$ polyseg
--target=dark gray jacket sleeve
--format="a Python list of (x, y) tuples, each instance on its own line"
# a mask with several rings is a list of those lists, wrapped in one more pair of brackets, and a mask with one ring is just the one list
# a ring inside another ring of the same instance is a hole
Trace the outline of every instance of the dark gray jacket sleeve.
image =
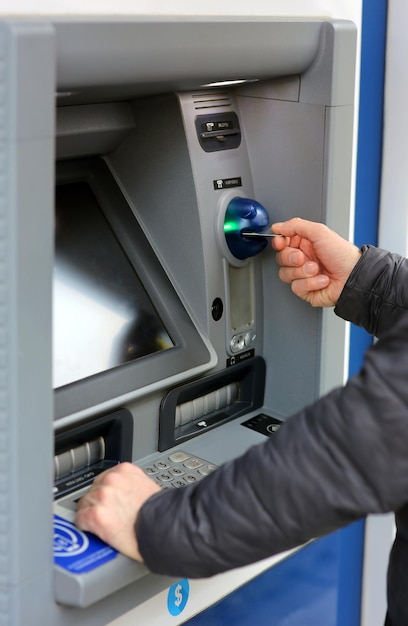
[[(350, 318), (382, 335), (387, 326), (386, 321), (374, 319), (374, 310), (381, 319), (387, 307), (398, 314), (399, 321), (368, 351), (361, 373), (350, 380), (344, 388), (337, 389), (287, 420), (280, 430), (262, 444), (252, 448), (243, 456), (225, 465), (199, 483), (179, 490), (168, 490), (149, 499), (142, 508), (135, 525), (141, 553), (148, 567), (154, 572), (176, 576), (203, 577), (252, 562), (301, 544), (368, 514), (397, 510), (408, 501), (408, 457), (406, 450), (408, 435), (408, 316), (403, 315), (403, 299), (399, 295), (400, 285), (392, 287), (392, 273), (402, 271), (402, 260), (395, 264), (373, 251), (378, 263), (376, 285), (383, 284), (384, 294), (376, 289), (372, 300), (361, 276), (372, 253), (369, 248), (351, 277), (360, 295), (349, 310)], [(346, 310), (354, 288), (349, 284), (342, 295), (338, 313)], [(384, 264), (380, 271), (381, 257)]]
[(395, 325), (408, 309), (408, 260), (400, 255), (370, 246), (364, 246), (362, 256), (350, 276), (345, 286), (335, 309), (337, 315), (364, 328), (371, 334), (377, 337), (381, 336)]

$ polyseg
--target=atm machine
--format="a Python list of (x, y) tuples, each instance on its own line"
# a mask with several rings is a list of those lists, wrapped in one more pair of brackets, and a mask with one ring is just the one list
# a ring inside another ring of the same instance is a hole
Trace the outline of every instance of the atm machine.
[(349, 234), (356, 29), (352, 23), (328, 19), (242, 18), (5, 18), (0, 24), (0, 143), (1, 367), (0, 386), (1, 542), (0, 623), (13, 625), (78, 626), (181, 623), (286, 555), (225, 575), (222, 584), (210, 580), (180, 581), (154, 575), (72, 524), (77, 501), (100, 471), (124, 460), (139, 464), (165, 488), (183, 488), (274, 433), (287, 416), (344, 380), (346, 324), (297, 300), (280, 280), (267, 232), (270, 223), (296, 216), (325, 222), (345, 235)]

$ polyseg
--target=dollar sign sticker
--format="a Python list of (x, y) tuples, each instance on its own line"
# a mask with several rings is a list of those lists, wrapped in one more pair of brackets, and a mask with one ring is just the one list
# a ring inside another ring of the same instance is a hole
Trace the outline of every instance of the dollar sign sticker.
[(167, 602), (169, 613), (174, 616), (179, 615), (184, 609), (186, 605), (188, 599), (189, 593), (189, 584), (187, 579), (183, 579), (178, 582), (169, 588)]
[(178, 607), (180, 607), (183, 597), (182, 593), (181, 592), (182, 588), (180, 584), (177, 584), (175, 591), (175, 605)]

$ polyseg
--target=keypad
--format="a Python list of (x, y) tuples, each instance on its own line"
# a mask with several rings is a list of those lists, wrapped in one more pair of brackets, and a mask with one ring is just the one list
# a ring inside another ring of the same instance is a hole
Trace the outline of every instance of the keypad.
[(195, 482), (201, 479), (209, 474), (217, 468), (217, 466), (199, 457), (194, 456), (180, 450), (170, 453), (165, 453), (152, 460), (147, 464), (141, 466), (145, 473), (153, 479), (163, 488), (179, 488)]

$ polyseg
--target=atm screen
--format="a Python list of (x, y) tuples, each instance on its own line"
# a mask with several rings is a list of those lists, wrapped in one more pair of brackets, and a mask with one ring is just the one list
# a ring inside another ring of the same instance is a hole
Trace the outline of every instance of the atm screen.
[(53, 381), (56, 388), (118, 366), (132, 360), (175, 346), (138, 277), (124, 250), (103, 213), (92, 190), (86, 181), (59, 185), (56, 190), (55, 239), (53, 335)]
[[(191, 318), (132, 209), (103, 158), (88, 158), (57, 163), (57, 182), (55, 198), (55, 245), (53, 287), (53, 369), (55, 418), (86, 412), (102, 405), (106, 408), (116, 406), (123, 400), (180, 382), (194, 374), (206, 371), (215, 364), (205, 339)], [(164, 206), (163, 219), (168, 219)], [(148, 204), (140, 210), (150, 210)]]

